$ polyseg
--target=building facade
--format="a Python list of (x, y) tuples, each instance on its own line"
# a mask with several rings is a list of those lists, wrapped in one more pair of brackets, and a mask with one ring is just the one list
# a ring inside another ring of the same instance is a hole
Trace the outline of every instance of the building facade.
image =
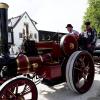
[(39, 33), (39, 41), (55, 41), (59, 42), (62, 36), (65, 35), (66, 35), (66, 33), (56, 32), (50, 31), (40, 30), (38, 31)]
[(24, 12), (22, 15), (15, 17), (12, 18), (8, 20), (8, 40), (9, 44), (13, 44), (19, 48), (20, 48), (25, 38), (26, 39), (35, 40), (37, 43), (39, 40), (39, 36), (38, 31), (35, 25), (38, 24), (34, 21), (33, 21), (27, 13), (28, 12)]
[(19, 51), (20, 53), (21, 47), (25, 39), (34, 40), (35, 42), (48, 41), (55, 41), (59, 42), (61, 37), (67, 33), (65, 33), (55, 32), (42, 30), (38, 30), (36, 27), (37, 22), (33, 21), (27, 13), (28, 12), (24, 12), (22, 15), (15, 17), (12, 18), (8, 20), (8, 42), (10, 46), (9, 45), (10, 49), (10, 53), (15, 54), (17, 54)]

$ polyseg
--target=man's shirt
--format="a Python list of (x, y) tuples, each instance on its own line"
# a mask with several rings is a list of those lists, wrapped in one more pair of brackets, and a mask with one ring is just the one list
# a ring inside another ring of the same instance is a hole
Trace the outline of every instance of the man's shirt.
[(72, 34), (79, 35), (79, 32), (75, 30), (71, 30), (73, 31), (68, 34)]

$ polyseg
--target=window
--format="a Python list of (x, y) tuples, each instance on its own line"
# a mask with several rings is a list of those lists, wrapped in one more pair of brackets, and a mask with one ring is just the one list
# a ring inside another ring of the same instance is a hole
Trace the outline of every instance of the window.
[(33, 36), (31, 32), (30, 37), (31, 39)]
[(37, 38), (37, 34), (35, 32), (34, 37), (36, 40)]
[(11, 43), (12, 41), (11, 33), (9, 31), (8, 33), (8, 43)]
[(19, 38), (23, 38), (23, 34), (21, 33), (19, 33)]
[(27, 18), (27, 16), (24, 17)]
[(29, 24), (28, 23), (24, 23), (25, 28), (26, 32), (26, 37), (28, 40), (29, 36)]
[(29, 34), (29, 27), (28, 23), (24, 23), (25, 28), (26, 32), (27, 37)]
[(43, 34), (42, 36), (42, 40), (45, 40), (45, 36)]
[(50, 40), (50, 36), (49, 34), (47, 40)]

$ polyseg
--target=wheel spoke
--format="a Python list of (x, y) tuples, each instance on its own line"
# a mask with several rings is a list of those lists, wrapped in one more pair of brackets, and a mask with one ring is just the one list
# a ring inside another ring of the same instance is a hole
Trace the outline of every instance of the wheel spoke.
[(21, 94), (21, 95), (25, 95), (31, 92), (30, 88), (28, 86), (28, 89), (26, 84), (23, 91)]
[(85, 57), (86, 59), (85, 55), (84, 55), (82, 60), (85, 61)]
[(15, 94), (19, 93), (18, 92), (18, 83), (16, 86), (16, 90)]
[(87, 80), (86, 76), (87, 76), (84, 72), (82, 76), (84, 79), (85, 80)]
[(66, 72), (66, 80), (68, 85), (70, 89), (76, 92), (83, 93), (87, 92), (90, 88), (93, 82), (94, 76), (94, 65), (93, 60), (90, 54), (86, 51), (77, 51), (73, 53), (69, 59), (67, 63)]
[(85, 58), (85, 56), (84, 56), (80, 58), (79, 59), (79, 60), (81, 63), (84, 62)]
[(85, 61), (85, 56), (81, 57), (80, 56), (79, 60), (81, 63)]
[(16, 95), (10, 90), (7, 90), (9, 94), (10, 92), (11, 96), (15, 97), (16, 99)]
[(8, 90), (10, 94), (14, 97), (16, 97), (14, 93), (12, 91)]
[[(1, 89), (0, 94), (0, 100), (20, 100), (18, 99), (27, 100), (37, 100), (37, 90), (35, 84), (30, 80), (26, 78), (19, 78), (15, 79), (13, 78), (9, 83), (7, 82), (5, 86)], [(26, 94), (28, 94), (29, 97), (28, 98)]]
[(27, 85), (26, 83), (22, 92), (22, 95), (26, 89)]
[(21, 96), (25, 95), (30, 93), (32, 91), (25, 91)]
[(80, 71), (82, 71), (82, 69), (75, 67), (73, 68)]
[(79, 62), (81, 65), (81, 67), (85, 67), (85, 58), (87, 57), (84, 56), (80, 58), (79, 57)]
[(89, 62), (86, 66), (86, 70), (89, 71), (90, 67), (89, 66)]

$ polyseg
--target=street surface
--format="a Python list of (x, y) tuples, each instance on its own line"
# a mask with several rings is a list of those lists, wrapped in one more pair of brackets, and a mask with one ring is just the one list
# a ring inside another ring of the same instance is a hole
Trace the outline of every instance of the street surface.
[(66, 83), (59, 84), (51, 87), (46, 86), (48, 85), (41, 84), (37, 85), (38, 91), (38, 100), (100, 100), (100, 74), (96, 74), (95, 77), (95, 79), (92, 87), (87, 93), (83, 94), (79, 95), (81, 94), (76, 94), (74, 93), (68, 88)]

